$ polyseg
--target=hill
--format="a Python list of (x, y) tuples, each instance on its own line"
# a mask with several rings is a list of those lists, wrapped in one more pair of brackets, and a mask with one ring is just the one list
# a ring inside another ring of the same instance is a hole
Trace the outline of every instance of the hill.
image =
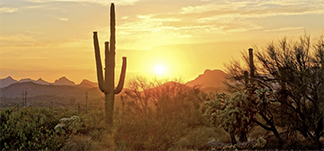
[(85, 79), (79, 84), (75, 86), (87, 88), (93, 88), (98, 87), (98, 84)]
[(187, 86), (191, 86), (192, 87), (197, 85), (201, 86), (201, 90), (209, 92), (217, 92), (224, 91), (225, 86), (223, 83), (226, 79), (227, 74), (220, 70), (214, 70), (207, 69), (204, 73), (200, 75), (196, 78), (193, 80), (186, 83)]
[(48, 82), (43, 80), (44, 79), (40, 78), (36, 81), (35, 82), (35, 83), (45, 85), (49, 85), (52, 84)]
[(62, 85), (75, 86), (75, 83), (72, 81), (71, 81), (65, 77), (62, 77), (57, 80), (54, 80), (56, 81), (52, 84), (57, 85)]

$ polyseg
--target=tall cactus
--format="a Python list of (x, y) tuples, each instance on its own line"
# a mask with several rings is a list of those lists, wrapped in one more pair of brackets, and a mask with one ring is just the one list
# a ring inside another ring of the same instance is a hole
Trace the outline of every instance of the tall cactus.
[(110, 128), (113, 124), (113, 118), (114, 100), (115, 94), (116, 94), (120, 93), (123, 88), (126, 70), (126, 62), (127, 58), (123, 56), (123, 59), (122, 68), (118, 85), (115, 90), (114, 76), (115, 74), (115, 47), (116, 41), (115, 18), (115, 8), (113, 3), (111, 4), (110, 15), (110, 44), (109, 42), (105, 42), (105, 77), (103, 77), (102, 65), (100, 56), (100, 52), (98, 40), (97, 32), (93, 32), (94, 47), (96, 63), (97, 73), (98, 84), (100, 89), (105, 95), (105, 118), (108, 128)]

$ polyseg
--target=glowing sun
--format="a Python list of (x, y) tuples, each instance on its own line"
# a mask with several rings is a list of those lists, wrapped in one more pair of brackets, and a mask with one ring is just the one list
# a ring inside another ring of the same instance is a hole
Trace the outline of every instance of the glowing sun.
[(155, 70), (157, 74), (161, 74), (165, 71), (164, 70), (163, 66), (159, 65), (160, 66), (156, 66)]

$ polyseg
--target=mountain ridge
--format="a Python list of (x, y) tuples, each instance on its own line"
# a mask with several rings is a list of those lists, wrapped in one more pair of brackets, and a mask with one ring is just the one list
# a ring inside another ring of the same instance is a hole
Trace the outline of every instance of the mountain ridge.
[[(11, 76), (6, 77), (8, 78), (0, 79), (1, 97), (21, 97), (21, 91), (27, 91), (30, 96), (45, 95), (70, 96), (76, 96), (80, 95), (79, 93), (86, 91), (94, 91), (92, 92), (101, 96), (102, 94), (99, 89), (97, 83), (86, 80), (87, 79), (82, 80), (80, 84), (76, 84), (64, 76), (58, 79), (53, 83), (46, 82), (41, 77), (37, 80), (33, 80), (29, 78), (25, 78), (18, 81), (13, 79)], [(220, 70), (214, 70), (206, 69), (203, 74), (198, 75), (195, 79), (184, 84), (186, 86), (192, 87), (198, 85), (199, 85), (201, 90), (207, 92), (219, 92), (224, 90), (225, 86), (223, 83), (226, 79), (227, 74)]]
[(0, 88), (4, 88), (13, 84), (18, 83), (32, 82), (37, 84), (46, 85), (67, 85), (72, 86), (89, 87), (96, 87), (97, 83), (90, 81), (86, 79), (82, 79), (84, 80), (79, 84), (74, 84), (76, 83), (70, 80), (64, 76), (60, 78), (55, 80), (53, 83), (49, 82), (46, 81), (41, 78), (39, 78), (36, 80), (29, 78), (23, 78), (19, 80), (16, 80), (10, 76), (7, 77), (2, 79), (0, 79)]
[(39, 84), (32, 82), (24, 82), (20, 83), (15, 83), (8, 86), (0, 89), (1, 90), (0, 97), (11, 98), (21, 97), (21, 93), (25, 90), (28, 94), (26, 95), (29, 97), (42, 96), (49, 96), (70, 97), (76, 98), (83, 97), (83, 96), (86, 92), (90, 95), (95, 97), (100, 97), (103, 95), (100, 91), (99, 88), (90, 88), (80, 87), (65, 85), (45, 85)]

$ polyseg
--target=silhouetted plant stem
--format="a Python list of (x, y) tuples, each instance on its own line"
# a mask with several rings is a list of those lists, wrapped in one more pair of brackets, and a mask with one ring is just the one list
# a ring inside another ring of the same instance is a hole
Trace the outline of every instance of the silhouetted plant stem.
[(85, 111), (87, 115), (88, 107), (88, 93), (86, 91), (86, 108)]
[(252, 84), (253, 86), (254, 80), (254, 69), (253, 54), (253, 49), (251, 48), (249, 48), (249, 59), (250, 73), (250, 77), (251, 75), (250, 80), (250, 84)]

